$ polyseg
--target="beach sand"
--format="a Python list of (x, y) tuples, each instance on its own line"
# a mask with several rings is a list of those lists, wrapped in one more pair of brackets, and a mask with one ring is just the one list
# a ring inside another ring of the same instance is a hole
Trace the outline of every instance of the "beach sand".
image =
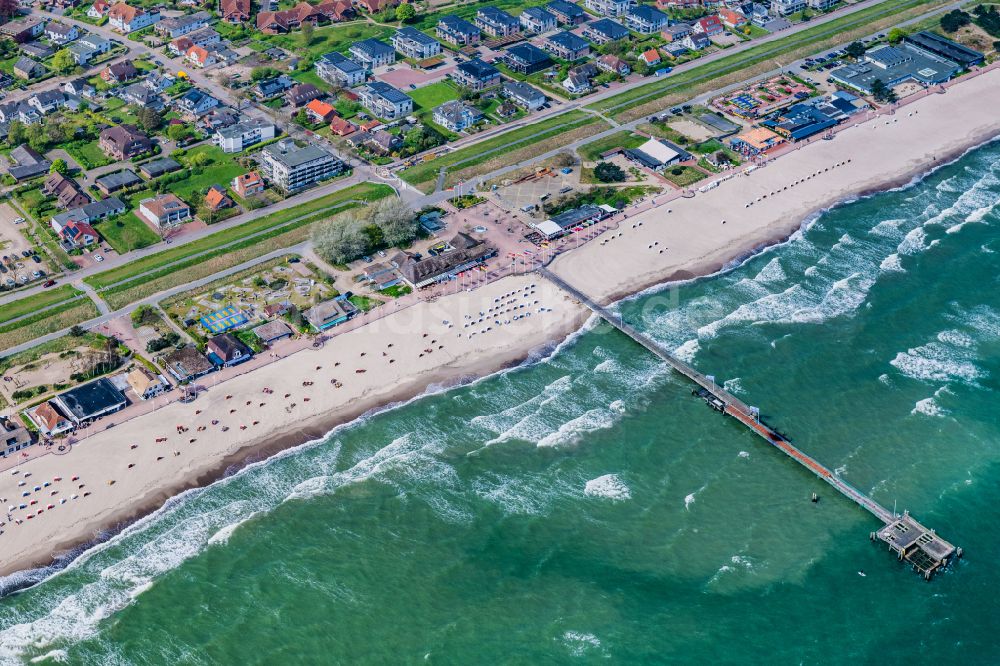
[[(788, 238), (815, 212), (852, 197), (901, 184), (1000, 134), (1000, 70), (994, 69), (950, 87), (945, 94), (933, 94), (903, 106), (894, 113), (839, 132), (833, 140), (816, 139), (746, 175), (737, 175), (715, 188), (629, 217), (614, 231), (554, 260), (551, 270), (593, 298), (606, 304), (654, 285), (711, 274), (753, 250)], [(797, 185), (793, 182), (811, 176)]]
[[(167, 498), (220, 477), (232, 465), (320, 437), (334, 427), (378, 407), (414, 397), (430, 387), (482, 376), (519, 362), (533, 351), (580, 328), (591, 314), (550, 283), (531, 275), (505, 278), (472, 292), (464, 292), (421, 303), (326, 341), (322, 348), (302, 350), (261, 368), (213, 386), (211, 373), (195, 382), (208, 389), (189, 405), (177, 402), (79, 441), (64, 455), (48, 455), (33, 459), (0, 476), (0, 494), (5, 512), (9, 505), (29, 504), (11, 513), (21, 524), (8, 520), (0, 537), (0, 575), (49, 562), (52, 554), (96, 539), (101, 530), (127, 523), (161, 506)], [(189, 429), (179, 434), (177, 425)]]
[[(227, 467), (318, 437), (367, 411), (421, 394), (428, 386), (452, 384), (515, 364), (532, 351), (577, 330), (590, 314), (539, 276), (507, 277), (475, 291), (439, 298), (379, 319), (372, 324), (331, 338), (322, 348), (295, 354), (213, 387), (211, 375), (199, 381), (210, 389), (190, 405), (175, 403), (80, 441), (67, 455), (45, 455), (0, 475), (0, 495), (5, 505), (37, 501), (30, 509), (14, 510), (22, 524), (8, 523), (0, 536), (0, 574), (49, 563), (52, 554), (95, 539), (101, 530), (128, 522), (159, 507), (169, 497), (223, 475)], [(1000, 133), (1000, 73), (996, 69), (953, 87), (944, 95), (933, 94), (900, 109), (895, 115), (850, 128), (831, 141), (816, 140), (747, 175), (740, 175), (705, 193), (670, 203), (622, 221), (618, 229), (560, 257), (552, 265), (555, 273), (605, 303), (667, 280), (680, 280), (719, 271), (726, 263), (787, 237), (815, 210), (904, 180)], [(526, 311), (532, 316), (498, 327), (483, 312), (503, 301), (527, 307), (503, 314), (501, 321)], [(342, 382), (342, 389), (331, 386), (332, 378)]]

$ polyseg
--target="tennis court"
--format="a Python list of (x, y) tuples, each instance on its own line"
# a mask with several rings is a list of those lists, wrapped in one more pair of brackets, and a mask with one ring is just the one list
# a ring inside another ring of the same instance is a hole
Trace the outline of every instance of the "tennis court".
[(200, 318), (201, 323), (204, 328), (211, 333), (216, 334), (220, 334), (238, 327), (244, 324), (248, 321), (241, 311), (231, 304), (227, 306)]

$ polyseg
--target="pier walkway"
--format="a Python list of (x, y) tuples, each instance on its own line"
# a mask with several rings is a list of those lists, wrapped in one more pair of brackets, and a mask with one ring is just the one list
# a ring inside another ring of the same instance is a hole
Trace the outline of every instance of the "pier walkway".
[(906, 512), (900, 517), (846, 482), (828, 468), (796, 447), (783, 435), (760, 421), (758, 410), (749, 406), (719, 385), (712, 379), (671, 354), (650, 338), (623, 321), (621, 315), (617, 316), (543, 266), (539, 271), (541, 275), (552, 282), (607, 322), (671, 366), (676, 371), (701, 387), (694, 392), (717, 411), (731, 416), (834, 488), (843, 495), (879, 519), (884, 524), (881, 529), (869, 535), (872, 540), (878, 539), (888, 544), (901, 560), (905, 560), (927, 579), (939, 568), (946, 566), (954, 554), (961, 557), (962, 551), (921, 525)]

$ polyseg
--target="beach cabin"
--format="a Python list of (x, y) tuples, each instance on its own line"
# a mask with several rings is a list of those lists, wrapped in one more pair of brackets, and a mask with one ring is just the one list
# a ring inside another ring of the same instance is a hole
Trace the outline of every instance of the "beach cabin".
[(322, 331), (344, 323), (359, 313), (357, 309), (347, 298), (345, 294), (334, 299), (320, 303), (304, 313), (306, 320), (318, 331)]
[(230, 367), (249, 360), (253, 354), (252, 350), (245, 344), (230, 333), (223, 333), (212, 338), (207, 342), (206, 347), (208, 359), (217, 367)]

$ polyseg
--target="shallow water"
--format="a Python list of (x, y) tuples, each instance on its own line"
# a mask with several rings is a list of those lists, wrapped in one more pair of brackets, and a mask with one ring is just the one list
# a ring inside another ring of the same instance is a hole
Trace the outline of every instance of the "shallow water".
[(0, 660), (99, 664), (591, 662), (772, 663), (996, 663), (1000, 654), (996, 605), (997, 504), (1000, 500), (1000, 413), (996, 401), (1000, 360), (1000, 146), (981, 148), (911, 187), (870, 197), (829, 211), (792, 239), (722, 274), (620, 304), (625, 318), (717, 378), (807, 451), (888, 507), (906, 508), (966, 550), (966, 558), (928, 585), (867, 539), (876, 521), (760, 440), (691, 397), (690, 388), (639, 347), (602, 324), (582, 332), (541, 361), (416, 401), (338, 430), (324, 440), (259, 463), (205, 489), (189, 492), (29, 591), (0, 600)]

